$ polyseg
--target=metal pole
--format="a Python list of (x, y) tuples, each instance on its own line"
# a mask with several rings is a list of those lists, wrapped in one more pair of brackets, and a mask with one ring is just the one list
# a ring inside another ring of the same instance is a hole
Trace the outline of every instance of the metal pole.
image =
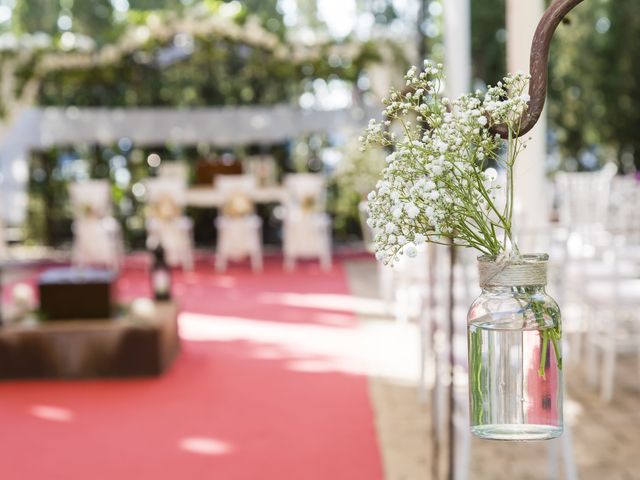
[(449, 253), (448, 286), (448, 299), (447, 312), (448, 316), (449, 364), (448, 374), (449, 378), (448, 431), (448, 464), (447, 479), (452, 480), (455, 478), (455, 454), (456, 442), (455, 434), (456, 430), (454, 417), (455, 413), (455, 396), (454, 373), (455, 360), (454, 341), (455, 327), (454, 323), (455, 319), (455, 293), (454, 289), (455, 279), (456, 247), (452, 244), (448, 247)]

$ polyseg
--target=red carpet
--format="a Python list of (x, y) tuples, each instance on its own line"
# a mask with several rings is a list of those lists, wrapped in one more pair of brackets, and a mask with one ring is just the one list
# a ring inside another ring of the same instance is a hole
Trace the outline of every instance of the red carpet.
[[(165, 480), (263, 480), (376, 480), (382, 477), (366, 377), (358, 373), (359, 364), (348, 350), (358, 348), (355, 317), (348, 310), (348, 290), (344, 273), (339, 264), (329, 273), (322, 273), (313, 265), (301, 265), (295, 273), (283, 273), (280, 263), (267, 263), (265, 273), (254, 275), (238, 266), (225, 275), (216, 275), (208, 264), (200, 267), (195, 273), (177, 274), (175, 286), (183, 308), (181, 319), (182, 352), (168, 374), (156, 379), (61, 382), (22, 382), (0, 383), (0, 477), (4, 480)], [(123, 300), (148, 293), (146, 272), (131, 265), (119, 281), (119, 295)]]

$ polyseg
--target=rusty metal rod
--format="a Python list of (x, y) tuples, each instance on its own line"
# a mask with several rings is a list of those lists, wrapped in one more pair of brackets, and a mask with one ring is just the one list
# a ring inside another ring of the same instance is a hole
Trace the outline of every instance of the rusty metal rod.
[[(540, 118), (546, 100), (548, 77), (548, 60), (551, 41), (557, 27), (569, 12), (584, 0), (555, 0), (544, 13), (538, 25), (533, 38), (530, 59), (530, 76), (528, 109), (522, 116), (519, 136), (524, 135), (532, 129)], [(503, 138), (508, 138), (509, 132), (506, 124), (500, 124), (492, 127), (492, 132), (498, 134)]]

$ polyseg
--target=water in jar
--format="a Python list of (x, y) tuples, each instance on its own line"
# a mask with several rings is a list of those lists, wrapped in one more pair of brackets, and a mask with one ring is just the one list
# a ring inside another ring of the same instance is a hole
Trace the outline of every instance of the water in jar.
[(490, 318), (486, 316), (474, 320), (468, 331), (469, 338), (470, 414), (472, 432), (478, 437), (501, 440), (540, 440), (554, 438), (562, 434), (562, 378), (552, 343), (548, 340), (545, 348), (541, 333), (543, 329), (552, 327), (505, 328), (505, 322), (498, 318)]

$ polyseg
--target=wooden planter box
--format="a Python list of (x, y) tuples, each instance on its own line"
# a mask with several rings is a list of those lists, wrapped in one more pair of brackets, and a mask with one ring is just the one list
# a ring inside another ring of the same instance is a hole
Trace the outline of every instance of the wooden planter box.
[(41, 378), (85, 378), (108, 377), (147, 376), (162, 374), (170, 365), (179, 349), (177, 321), (178, 307), (174, 302), (156, 303), (157, 316), (148, 320), (133, 320), (126, 316), (119, 318), (42, 322), (32, 326), (17, 324), (0, 326), (0, 379)]

